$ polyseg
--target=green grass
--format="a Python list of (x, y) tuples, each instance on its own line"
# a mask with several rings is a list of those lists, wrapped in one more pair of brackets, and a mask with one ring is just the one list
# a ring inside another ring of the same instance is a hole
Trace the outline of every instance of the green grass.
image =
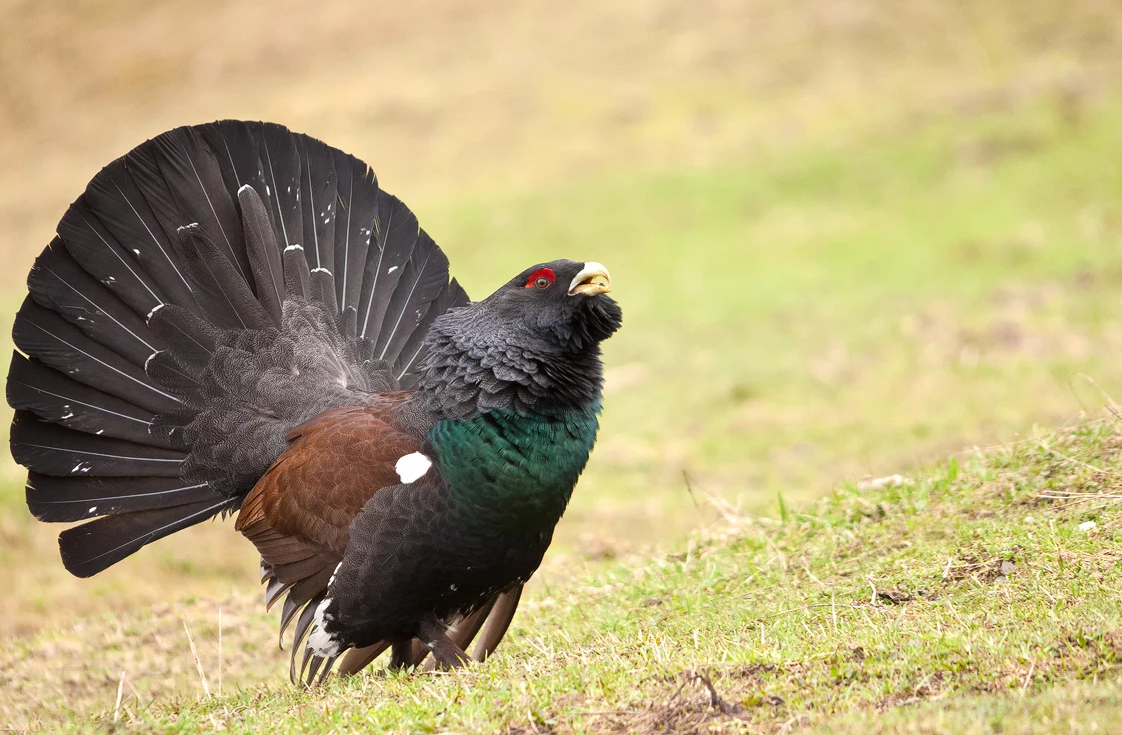
[[(499, 654), (485, 665), (449, 675), (391, 676), (374, 672), (308, 692), (275, 682), (251, 684), (274, 660), (257, 662), (257, 675), (226, 680), (223, 695), (183, 694), (185, 681), (201, 686), (178, 619), (190, 620), (210, 689), (217, 690), (215, 611), (191, 605), (157, 615), (88, 622), (72, 631), (47, 633), (4, 655), (1, 671), (14, 711), (55, 732), (94, 730), (112, 720), (121, 670), (130, 677), (113, 732), (348, 732), (356, 730), (495, 732), (510, 729), (575, 732), (738, 730), (810, 727), (822, 732), (899, 731), (922, 721), (933, 732), (1051, 732), (1054, 726), (1085, 733), (1090, 724), (1116, 722), (1122, 711), (1122, 503), (1122, 441), (1116, 420), (1100, 420), (985, 453), (965, 453), (896, 486), (869, 489), (846, 485), (812, 508), (790, 512), (786, 521), (740, 515), (719, 502), (726, 515), (676, 554), (630, 558), (596, 574), (578, 574), (561, 586), (535, 589)], [(252, 614), (226, 629), (226, 667), (242, 668), (257, 644), (247, 632), (267, 635), (267, 622)], [(70, 714), (42, 695), (43, 679), (67, 680)], [(135, 642), (162, 647), (161, 661), (136, 650)], [(74, 661), (82, 661), (82, 677), (66, 677)]]

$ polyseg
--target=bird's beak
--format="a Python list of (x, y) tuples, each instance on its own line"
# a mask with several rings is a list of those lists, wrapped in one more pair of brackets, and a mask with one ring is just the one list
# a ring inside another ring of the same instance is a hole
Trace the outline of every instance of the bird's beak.
[(568, 295), (573, 296), (579, 294), (591, 296), (611, 292), (611, 280), (608, 271), (602, 264), (595, 262), (586, 262), (581, 270), (572, 280), (569, 288)]

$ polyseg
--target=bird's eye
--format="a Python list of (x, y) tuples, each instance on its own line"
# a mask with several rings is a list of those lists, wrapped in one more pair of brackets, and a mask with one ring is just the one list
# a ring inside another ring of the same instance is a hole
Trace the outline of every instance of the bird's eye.
[(555, 274), (550, 268), (540, 268), (529, 275), (524, 288), (535, 288), (544, 289), (549, 287), (555, 282), (556, 278)]

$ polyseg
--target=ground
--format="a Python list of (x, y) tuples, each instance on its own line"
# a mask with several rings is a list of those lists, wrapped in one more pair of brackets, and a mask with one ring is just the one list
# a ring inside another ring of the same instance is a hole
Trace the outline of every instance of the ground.
[[(532, 594), (499, 656), (463, 672), (409, 676), (373, 672), (307, 692), (276, 680), (284, 654), (261, 655), (262, 641), (271, 639), (274, 621), (259, 612), (253, 596), (183, 602), (133, 614), (89, 619), (22, 640), (0, 660), (9, 717), (67, 733), (107, 727), (116, 732), (320, 732), (449, 730), (455, 732), (796, 732), (1070, 732), (1115, 731), (1122, 715), (1122, 564), (1122, 426), (1112, 416), (986, 452), (967, 452), (915, 476), (844, 486), (811, 507), (772, 519), (744, 515), (714, 496), (697, 499), (720, 510), (723, 518), (694, 535), (681, 552), (627, 557), (596, 573), (581, 573)], [(64, 691), (66, 709), (54, 698)]]
[[(103, 163), (168, 126), (223, 117), (268, 118), (314, 134), (369, 161), (441, 244), (472, 295), (484, 295), (530, 263), (560, 257), (597, 259), (610, 267), (626, 325), (607, 345), (608, 391), (601, 439), (513, 634), (494, 661), (464, 677), (366, 678), (310, 694), (288, 688), (273, 616), (260, 611), (253, 551), (227, 524), (212, 524), (161, 542), (92, 581), (69, 578), (57, 560), (56, 529), (30, 520), (22, 503), (22, 473), (9, 460), (0, 466), (0, 572), (12, 593), (0, 598), (0, 725), (44, 730), (93, 728), (115, 719), (126, 729), (300, 729), (372, 719), (390, 728), (629, 730), (643, 726), (906, 731), (920, 727), (1041, 732), (1118, 720), (1112, 658), (1117, 639), (1111, 507), (1090, 533), (1077, 530), (1092, 505), (1036, 500), (1043, 487), (1081, 487), (1085, 463), (1114, 468), (1115, 423), (1099, 420), (1110, 395), (1122, 393), (1122, 172), (1118, 166), (1122, 21), (1111, 3), (829, 0), (716, 2), (699, 14), (668, 1), (490, 3), (467, 9), (432, 0), (399, 8), (347, 1), (328, 5), (183, 2), (29, 3), (0, 2), (0, 241), (3, 332), (23, 295), (19, 282), (67, 204)], [(859, 479), (901, 474), (915, 485), (858, 492)], [(697, 710), (708, 680), (725, 706)], [(185, 624), (214, 698), (205, 698)]]

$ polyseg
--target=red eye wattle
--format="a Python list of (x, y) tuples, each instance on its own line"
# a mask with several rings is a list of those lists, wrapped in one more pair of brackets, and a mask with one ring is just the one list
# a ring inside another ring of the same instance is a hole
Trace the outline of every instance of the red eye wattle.
[(530, 274), (524, 288), (547, 288), (555, 282), (556, 278), (554, 272), (548, 268), (542, 268)]

